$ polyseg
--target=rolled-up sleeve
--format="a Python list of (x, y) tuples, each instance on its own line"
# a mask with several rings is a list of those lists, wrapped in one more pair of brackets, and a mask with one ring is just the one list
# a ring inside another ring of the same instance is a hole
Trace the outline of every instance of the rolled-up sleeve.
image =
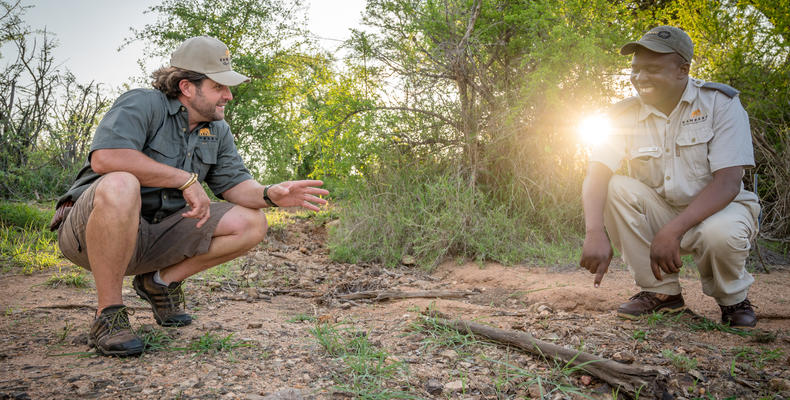
[(613, 172), (618, 170), (624, 157), (624, 144), (618, 143), (623, 139), (615, 136), (610, 136), (606, 143), (598, 145), (592, 148), (589, 160), (591, 162), (597, 162), (602, 164), (609, 168)]
[(748, 117), (738, 97), (730, 98), (717, 92), (716, 96), (714, 118), (712, 124), (713, 136), (708, 145), (708, 156), (711, 172), (729, 167), (738, 166), (751, 167), (755, 166), (752, 140)]
[(97, 127), (91, 147), (91, 152), (101, 149), (133, 149), (142, 151), (145, 143), (150, 121), (153, 119), (153, 111), (151, 93), (141, 90), (132, 90), (121, 95), (115, 102)]

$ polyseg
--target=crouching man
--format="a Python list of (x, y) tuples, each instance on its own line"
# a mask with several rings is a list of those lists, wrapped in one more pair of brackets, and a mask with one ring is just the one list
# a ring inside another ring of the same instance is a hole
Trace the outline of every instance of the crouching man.
[[(300, 206), (314, 211), (327, 202), (317, 196), (328, 194), (320, 181), (290, 181), (264, 187), (253, 179), (238, 154), (228, 125), (224, 120), (224, 107), (233, 98), (229, 88), (250, 80), (232, 69), (228, 48), (217, 39), (204, 36), (187, 39), (172, 55), (169, 67), (163, 67), (153, 74), (153, 89), (134, 89), (120, 96), (99, 124), (85, 165), (66, 194), (59, 199), (52, 228), (57, 230), (60, 249), (69, 260), (91, 271), (95, 280), (98, 300), (97, 310), (89, 335), (91, 343), (101, 354), (123, 356), (140, 354), (144, 344), (131, 328), (121, 295), (124, 275), (134, 275), (133, 286), (138, 295), (150, 303), (157, 323), (164, 326), (183, 326), (191, 323), (191, 318), (185, 311), (182, 284), (187, 277), (242, 255), (262, 241), (267, 233), (267, 221), (260, 208), (280, 206)], [(215, 195), (227, 202), (211, 202), (202, 186), (204, 181)]]
[[(586, 233), (580, 265), (595, 274), (594, 285), (598, 286), (607, 270), (612, 256), (610, 242), (621, 251), (641, 291), (617, 309), (618, 315), (625, 318), (633, 318), (659, 311), (675, 312), (685, 308), (678, 277), (682, 254), (692, 254), (699, 269), (703, 293), (714, 298), (720, 307), (722, 322), (741, 327), (755, 327), (756, 316), (746, 295), (754, 279), (745, 269), (751, 239), (756, 235), (759, 206), (756, 195), (743, 189), (744, 168), (754, 167), (754, 159), (748, 117), (739, 100), (737, 91), (729, 86), (689, 78), (689, 71), (693, 53), (693, 43), (685, 32), (675, 27), (661, 26), (651, 30), (638, 41), (629, 43), (621, 48), (621, 55), (633, 54), (630, 80), (639, 95), (616, 104), (610, 114), (613, 120), (613, 135), (609, 143), (594, 150), (582, 194), (585, 217)], [(624, 159), (629, 176), (614, 175)]]

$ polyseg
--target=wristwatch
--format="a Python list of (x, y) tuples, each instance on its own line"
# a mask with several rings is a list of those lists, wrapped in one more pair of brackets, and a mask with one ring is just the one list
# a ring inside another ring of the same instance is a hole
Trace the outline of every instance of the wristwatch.
[(272, 185), (266, 185), (264, 188), (263, 194), (263, 198), (266, 203), (269, 207), (278, 207), (278, 205), (273, 202), (268, 195), (268, 191), (271, 186), (274, 186)]

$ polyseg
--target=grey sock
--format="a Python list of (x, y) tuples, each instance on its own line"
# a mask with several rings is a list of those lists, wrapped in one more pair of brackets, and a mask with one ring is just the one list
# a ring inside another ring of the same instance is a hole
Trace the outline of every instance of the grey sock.
[(168, 283), (166, 283), (161, 279), (160, 272), (158, 269), (153, 276), (153, 281), (158, 284), (164, 286), (168, 286)]

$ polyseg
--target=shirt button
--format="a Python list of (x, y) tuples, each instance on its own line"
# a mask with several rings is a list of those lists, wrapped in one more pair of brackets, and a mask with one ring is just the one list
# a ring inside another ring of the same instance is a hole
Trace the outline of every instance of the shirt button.
[(697, 142), (696, 141), (696, 138), (692, 138), (691, 141), (693, 143)]
[(167, 199), (167, 195), (163, 195), (163, 198), (166, 199)]
[(181, 106), (180, 109), (181, 111), (185, 111), (185, 107), (183, 106)]
[(669, 153), (670, 151), (669, 147), (668, 149), (667, 147), (665, 150), (666, 153)]
[(669, 181), (671, 179), (670, 176), (666, 176), (665, 179), (667, 181)]
[(188, 153), (187, 155), (191, 157), (191, 154), (193, 153), (189, 152)]

